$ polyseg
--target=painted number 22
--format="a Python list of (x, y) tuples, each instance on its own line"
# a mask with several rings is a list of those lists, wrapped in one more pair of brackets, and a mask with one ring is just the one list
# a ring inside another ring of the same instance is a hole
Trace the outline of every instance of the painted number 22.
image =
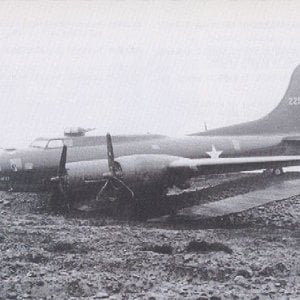
[(300, 97), (292, 97), (288, 98), (288, 101), (289, 105), (300, 105)]

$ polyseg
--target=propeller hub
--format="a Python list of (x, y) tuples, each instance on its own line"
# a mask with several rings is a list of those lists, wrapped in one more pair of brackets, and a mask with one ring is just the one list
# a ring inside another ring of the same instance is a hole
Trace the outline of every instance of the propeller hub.
[(131, 198), (134, 198), (134, 194), (133, 192), (127, 184), (122, 180), (123, 174), (122, 169), (119, 163), (115, 161), (114, 156), (113, 146), (112, 143), (112, 139), (109, 133), (106, 136), (107, 147), (107, 151), (108, 167), (109, 171), (105, 173), (102, 174), (103, 178), (106, 179), (106, 182), (99, 192), (96, 198), (100, 198), (102, 194), (104, 194), (105, 190), (109, 189), (109, 187), (113, 187), (113, 189), (117, 191), (118, 190), (122, 189), (128, 192), (131, 196)]
[(109, 179), (114, 177), (115, 176), (111, 173), (113, 172), (106, 172), (102, 174), (103, 178), (105, 179)]
[(50, 178), (50, 182), (53, 183), (58, 183), (60, 181), (60, 177), (59, 176), (55, 176), (55, 177)]

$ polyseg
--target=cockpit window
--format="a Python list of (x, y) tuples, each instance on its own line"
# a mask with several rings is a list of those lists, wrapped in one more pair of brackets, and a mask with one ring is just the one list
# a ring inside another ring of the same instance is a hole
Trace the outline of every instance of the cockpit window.
[(73, 140), (71, 139), (36, 139), (38, 140), (34, 140), (30, 145), (30, 147), (41, 148), (46, 149), (62, 148), (64, 144), (65, 145), (69, 147), (72, 147), (73, 145)]
[(45, 148), (47, 146), (48, 140), (37, 140), (33, 141), (30, 145), (30, 147), (41, 148)]
[(47, 148), (62, 148), (64, 144), (63, 141), (64, 140), (58, 139), (53, 139), (55, 140), (50, 140), (47, 146)]
[(64, 139), (63, 144), (64, 142), (64, 146), (65, 145), (68, 147), (72, 147), (73, 145), (73, 140), (71, 139)]

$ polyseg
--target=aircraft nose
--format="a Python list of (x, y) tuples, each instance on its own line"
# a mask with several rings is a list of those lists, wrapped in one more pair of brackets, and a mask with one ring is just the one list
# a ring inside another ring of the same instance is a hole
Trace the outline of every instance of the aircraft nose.
[(3, 152), (6, 150), (2, 150), (0, 153), (0, 173), (1, 177), (3, 176), (7, 176), (11, 171), (11, 166), (9, 162), (9, 159), (7, 153)]

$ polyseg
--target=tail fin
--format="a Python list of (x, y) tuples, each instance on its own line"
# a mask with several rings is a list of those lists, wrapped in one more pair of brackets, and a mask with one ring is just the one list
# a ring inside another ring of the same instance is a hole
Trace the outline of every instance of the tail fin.
[[(300, 133), (300, 64), (295, 70), (292, 75), (288, 88), (283, 98), (277, 107), (262, 120), (263, 121), (268, 123), (268, 127), (272, 127), (275, 132), (284, 133)], [(266, 129), (271, 130), (271, 128)]]
[(276, 134), (300, 134), (300, 64), (293, 73), (287, 90), (283, 98), (277, 107), (267, 115), (261, 119), (250, 122), (235, 125), (206, 131), (206, 132), (195, 134), (196, 135), (253, 135)]

